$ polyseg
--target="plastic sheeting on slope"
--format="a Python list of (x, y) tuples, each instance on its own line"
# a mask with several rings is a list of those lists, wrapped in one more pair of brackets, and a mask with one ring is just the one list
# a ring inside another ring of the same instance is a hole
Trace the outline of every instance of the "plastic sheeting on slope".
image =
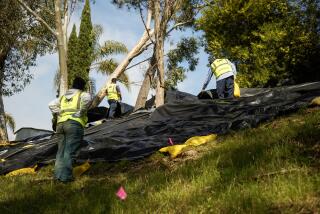
[[(182, 144), (189, 138), (193, 136), (214, 134), (222, 134), (227, 133), (230, 129), (234, 130), (253, 127), (264, 121), (271, 120), (276, 116), (286, 114), (297, 110), (308, 105), (313, 98), (320, 96), (320, 82), (273, 89), (266, 89), (255, 95), (232, 100), (200, 100), (195, 96), (177, 92), (167, 92), (167, 101), (168, 103), (158, 108), (153, 113), (145, 111), (132, 114), (124, 118), (108, 121), (100, 125), (88, 128), (85, 132), (85, 142), (78, 155), (77, 160), (80, 162), (91, 161), (89, 162), (104, 161), (132, 160), (144, 157), (149, 155), (163, 147), (168, 145), (167, 141), (169, 137), (177, 144)], [(4, 174), (16, 169), (33, 166), (37, 163), (46, 162), (54, 159), (57, 139), (53, 139), (28, 143), (29, 147), (25, 147), (26, 144), (21, 143), (11, 147), (0, 147), (0, 174)]]

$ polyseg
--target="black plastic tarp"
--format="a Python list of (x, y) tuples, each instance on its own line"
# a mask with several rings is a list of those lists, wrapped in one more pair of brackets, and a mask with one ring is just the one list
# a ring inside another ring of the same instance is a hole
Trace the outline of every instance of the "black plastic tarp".
[[(250, 91), (248, 88), (244, 96), (238, 99), (226, 99), (222, 100), (216, 99), (199, 99), (195, 96), (185, 93), (181, 93), (177, 91), (168, 91), (166, 94), (167, 103), (153, 111), (146, 111), (136, 112), (120, 119), (112, 120), (108, 120), (100, 125), (94, 126), (85, 130), (85, 141), (77, 157), (77, 161), (82, 162), (88, 160), (92, 162), (103, 161), (133, 160), (147, 156), (161, 148), (168, 145), (169, 136), (175, 144), (182, 144), (187, 139), (193, 136), (212, 134), (210, 133), (224, 134), (231, 130), (236, 130), (245, 128), (256, 127), (259, 123), (270, 120), (277, 116), (294, 112), (303, 107), (307, 106), (313, 98), (320, 96), (320, 83), (316, 82), (288, 87), (284, 87), (271, 89), (256, 90)], [(54, 136), (52, 139), (18, 144), (14, 146), (0, 148), (0, 174), (4, 174), (15, 169), (31, 166), (37, 163), (41, 163), (53, 160), (57, 149), (56, 144), (57, 139)]]

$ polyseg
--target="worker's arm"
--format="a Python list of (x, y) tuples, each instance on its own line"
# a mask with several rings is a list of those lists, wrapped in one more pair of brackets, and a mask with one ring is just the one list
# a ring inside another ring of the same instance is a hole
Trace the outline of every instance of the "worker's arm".
[(208, 72), (207, 78), (205, 83), (204, 84), (202, 88), (202, 90), (206, 90), (205, 89), (209, 83), (213, 75), (213, 71), (212, 73), (211, 69), (209, 69)]
[(52, 114), (59, 114), (60, 112), (60, 99), (56, 99), (52, 101), (48, 104), (50, 111), (51, 109)]

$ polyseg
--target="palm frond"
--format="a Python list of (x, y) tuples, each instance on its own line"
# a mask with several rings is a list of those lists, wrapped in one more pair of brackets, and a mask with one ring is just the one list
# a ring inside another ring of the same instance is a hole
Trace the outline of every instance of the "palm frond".
[(129, 77), (126, 73), (122, 73), (118, 78), (119, 81), (125, 86), (128, 91), (132, 90), (131, 89), (130, 85), (130, 81)]
[(13, 132), (15, 131), (15, 127), (16, 127), (15, 121), (12, 115), (8, 113), (5, 113), (5, 120), (7, 125)]
[(93, 57), (93, 61), (101, 61), (103, 57), (102, 55), (101, 57), (101, 45), (99, 44), (99, 40), (100, 38), (103, 33), (103, 27), (100, 25), (94, 25), (92, 33), (94, 48)]
[(118, 63), (113, 59), (109, 59), (98, 63), (98, 67), (97, 71), (103, 74), (107, 74), (109, 75), (115, 70), (118, 65)]
[(128, 52), (128, 50), (126, 46), (123, 43), (111, 40), (108, 40), (102, 45), (101, 50), (101, 55), (106, 57), (107, 56), (114, 54), (123, 54)]

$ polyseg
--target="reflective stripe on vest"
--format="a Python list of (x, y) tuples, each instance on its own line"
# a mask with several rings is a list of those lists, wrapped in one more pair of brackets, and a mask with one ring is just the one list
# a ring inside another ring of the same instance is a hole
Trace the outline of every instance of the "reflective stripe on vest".
[(223, 74), (228, 72), (232, 71), (232, 67), (227, 59), (216, 59), (211, 65), (212, 70), (216, 77), (217, 78)]
[(70, 119), (78, 122), (83, 126), (85, 126), (87, 122), (88, 119), (86, 115), (81, 117), (73, 117), (73, 114), (79, 111), (80, 110), (81, 92), (78, 92), (77, 94), (72, 97), (73, 98), (68, 99), (64, 96), (61, 97), (60, 102), (60, 113), (58, 117), (57, 123), (65, 122), (66, 121)]
[(116, 87), (117, 87), (116, 84), (112, 83), (108, 86), (107, 90), (108, 92), (108, 100), (114, 100), (118, 101), (119, 99), (118, 93)]

